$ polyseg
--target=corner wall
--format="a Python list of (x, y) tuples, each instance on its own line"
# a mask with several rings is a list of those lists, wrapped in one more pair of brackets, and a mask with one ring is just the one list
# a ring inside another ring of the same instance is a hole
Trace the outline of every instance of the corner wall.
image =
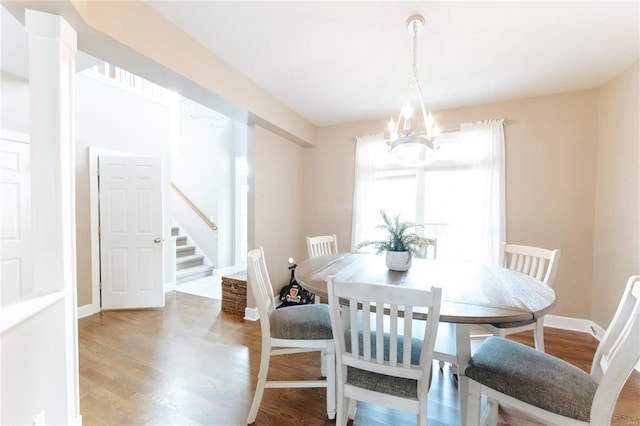
[(640, 63), (636, 64), (605, 85), (601, 87), (598, 100), (599, 112), (598, 152), (595, 211), (595, 232), (592, 298), (592, 320), (604, 328), (609, 325), (628, 279), (632, 275), (640, 274), (640, 100)]
[[(303, 166), (303, 148), (257, 125), (253, 129), (254, 147), (253, 162), (250, 166), (253, 177), (253, 208), (250, 207), (249, 224), (253, 223), (254, 229), (249, 231), (249, 250), (262, 246), (265, 251), (267, 266), (275, 294), (283, 286), (289, 282), (288, 258), (292, 257), (297, 261), (306, 258), (306, 244), (302, 230), (303, 205), (308, 199), (310, 191), (304, 187)], [(252, 295), (248, 295), (248, 307), (255, 307), (255, 303)]]

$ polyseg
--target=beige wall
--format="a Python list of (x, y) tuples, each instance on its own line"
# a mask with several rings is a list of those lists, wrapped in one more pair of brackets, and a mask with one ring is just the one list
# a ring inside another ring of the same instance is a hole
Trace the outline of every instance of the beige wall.
[(640, 274), (640, 129), (639, 121), (640, 113), (639, 103), (640, 81), (639, 64), (635, 65), (601, 88), (599, 95), (599, 123), (595, 218), (595, 238), (593, 272), (592, 305), (593, 320), (602, 327), (608, 327), (629, 275)]
[[(302, 206), (306, 199), (306, 195), (303, 191), (303, 148), (259, 126), (253, 126), (254, 164), (253, 171), (254, 193), (253, 206), (250, 210), (249, 227), (253, 216), (253, 228), (250, 232), (249, 249), (264, 247), (267, 266), (274, 290), (278, 292), (282, 286), (289, 283), (288, 258), (292, 257), (297, 261), (306, 258), (306, 248), (302, 230)], [(249, 297), (248, 307), (254, 306), (253, 297)]]
[[(492, 118), (506, 118), (518, 121), (506, 127), (507, 240), (523, 244), (562, 249), (562, 254), (555, 284), (558, 300), (554, 314), (589, 319), (591, 312), (591, 296), (597, 132), (598, 116), (598, 90), (589, 90), (564, 94), (509, 101), (439, 112), (436, 118), (442, 127), (451, 127), (463, 122), (470, 122)], [(379, 132), (385, 128), (385, 119), (318, 129), (317, 148), (305, 150), (305, 187), (314, 189), (307, 192), (304, 208), (304, 235), (334, 232), (338, 235), (341, 250), (350, 249), (353, 190), (353, 165), (355, 149), (354, 137)]]

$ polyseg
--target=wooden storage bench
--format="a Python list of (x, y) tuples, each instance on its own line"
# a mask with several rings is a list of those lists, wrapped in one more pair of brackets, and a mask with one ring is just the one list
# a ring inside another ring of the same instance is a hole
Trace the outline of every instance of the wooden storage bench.
[(244, 317), (247, 300), (247, 276), (246, 271), (242, 271), (228, 276), (224, 276), (221, 278), (222, 290), (222, 311), (231, 314)]

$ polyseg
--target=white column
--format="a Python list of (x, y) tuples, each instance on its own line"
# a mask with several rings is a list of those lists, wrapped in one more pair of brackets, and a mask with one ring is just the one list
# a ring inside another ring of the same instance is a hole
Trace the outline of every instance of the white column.
[(36, 291), (41, 293), (60, 292), (64, 294), (65, 306), (64, 322), (65, 326), (65, 352), (67, 384), (66, 395), (68, 425), (79, 420), (78, 352), (77, 337), (75, 225), (75, 188), (74, 117), (73, 113), (75, 72), (75, 55), (77, 48), (77, 36), (75, 31), (61, 16), (30, 10), (25, 10), (25, 25), (29, 38), (29, 65), (31, 144), (31, 189), (33, 258), (34, 262), (33, 280)]
[(29, 38), (29, 75), (30, 91), (32, 212), (32, 227), (34, 258), (38, 265), (34, 270), (34, 281), (37, 291), (44, 292), (67, 290), (75, 286), (75, 191), (74, 180), (75, 176), (73, 139), (74, 133), (73, 110), (76, 33), (60, 16), (26, 9), (25, 23)]

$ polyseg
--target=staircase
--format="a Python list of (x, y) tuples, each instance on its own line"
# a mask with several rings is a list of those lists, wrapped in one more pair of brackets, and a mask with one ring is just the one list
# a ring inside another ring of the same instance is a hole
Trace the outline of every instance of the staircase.
[(204, 264), (204, 256), (197, 253), (197, 246), (189, 242), (188, 237), (184, 235), (180, 235), (180, 228), (177, 226), (172, 226), (172, 236), (176, 236), (176, 284), (183, 283), (207, 276), (212, 275), (214, 266)]

